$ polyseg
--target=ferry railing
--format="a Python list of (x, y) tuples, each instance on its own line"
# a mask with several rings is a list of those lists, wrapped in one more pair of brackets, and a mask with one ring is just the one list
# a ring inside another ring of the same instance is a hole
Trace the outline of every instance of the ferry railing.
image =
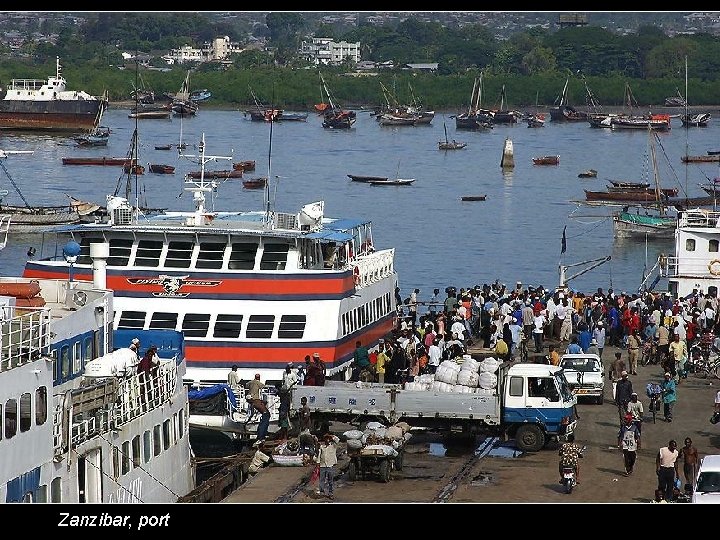
[(174, 395), (178, 377), (176, 360), (163, 362), (149, 373), (136, 373), (124, 378), (107, 377), (94, 384), (69, 391), (64, 396), (60, 396), (54, 412), (53, 437), (55, 456), (61, 456), (70, 446), (74, 447), (92, 438), (117, 428), (148, 412), (158, 408)]
[(678, 257), (674, 256), (668, 256), (663, 259), (661, 257), (659, 268), (662, 277), (676, 277), (683, 276), (703, 278), (712, 278), (716, 277), (710, 271), (710, 266), (706, 260), (702, 259), (689, 259), (684, 257), (682, 263), (682, 268), (680, 268), (680, 262)]
[(678, 227), (681, 228), (689, 227), (708, 228), (716, 228), (718, 225), (718, 221), (720, 218), (720, 212), (699, 209), (697, 210), (687, 210), (681, 213), (678, 219)]
[(384, 250), (365, 255), (362, 255), (349, 262), (355, 276), (356, 288), (361, 288), (386, 278), (394, 273), (394, 248), (392, 249)]
[(18, 309), (12, 306), (0, 307), (0, 371), (5, 371), (37, 360), (44, 356), (49, 356), (50, 350), (50, 334), (49, 330), (50, 314), (49, 308), (38, 308)]

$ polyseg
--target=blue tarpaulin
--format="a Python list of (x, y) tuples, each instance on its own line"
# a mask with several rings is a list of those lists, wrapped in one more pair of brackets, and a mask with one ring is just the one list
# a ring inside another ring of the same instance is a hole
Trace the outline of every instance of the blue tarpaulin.
[(200, 400), (212, 397), (224, 392), (226, 393), (233, 407), (237, 407), (235, 394), (227, 384), (222, 383), (219, 384), (203, 388), (189, 390), (188, 395), (189, 400)]

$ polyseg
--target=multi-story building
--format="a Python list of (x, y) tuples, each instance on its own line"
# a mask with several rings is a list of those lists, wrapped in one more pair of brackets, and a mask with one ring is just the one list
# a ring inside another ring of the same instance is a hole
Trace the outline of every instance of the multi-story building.
[(174, 49), (168, 54), (162, 57), (168, 64), (192, 62), (199, 62), (222, 61), (227, 59), (230, 55), (242, 52), (245, 49), (239, 44), (231, 41), (227, 35), (223, 37), (215, 38), (213, 41), (204, 43), (202, 48), (195, 48), (189, 45), (185, 45), (178, 49)]
[(311, 42), (302, 41), (299, 53), (302, 57), (311, 62), (317, 65), (322, 64), (340, 64), (347, 60), (356, 63), (360, 61), (360, 42), (355, 42), (351, 43), (345, 41), (335, 42), (330, 38), (320, 38), (314, 37)]

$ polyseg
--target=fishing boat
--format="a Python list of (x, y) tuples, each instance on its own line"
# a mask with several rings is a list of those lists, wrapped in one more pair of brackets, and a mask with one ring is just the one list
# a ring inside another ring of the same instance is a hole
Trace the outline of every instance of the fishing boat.
[(190, 99), (189, 81), (190, 75), (190, 71), (189, 69), (179, 91), (175, 96), (170, 106), (173, 113), (177, 116), (193, 116), (197, 113), (199, 108), (198, 104)]
[(19, 184), (11, 175), (3, 160), (13, 154), (32, 154), (34, 151), (10, 151), (0, 150), (0, 168), (20, 199), (21, 204), (8, 203), (6, 199), (11, 191), (4, 189), (0, 191), (0, 219), (4, 224), (4, 232), (20, 233), (35, 232), (41, 232), (55, 226), (80, 222), (81, 217), (77, 209), (70, 205), (32, 205), (24, 196)]
[(263, 189), (267, 184), (267, 177), (257, 177), (259, 178), (254, 178), (242, 181), (244, 189)]
[(169, 119), (173, 111), (170, 107), (158, 107), (154, 106), (150, 107), (139, 107), (132, 109), (127, 118), (136, 119)]
[(105, 126), (99, 126), (91, 132), (73, 137), (73, 139), (78, 147), (90, 147), (107, 146), (109, 140), (110, 128)]
[[(618, 191), (614, 192), (606, 191), (594, 191), (584, 190), (586, 201), (621, 202), (655, 204), (657, 200), (655, 189), (646, 189), (644, 190)], [(673, 188), (663, 188), (661, 191), (661, 198), (666, 200), (669, 197), (675, 197), (677, 194), (677, 189)]]
[(62, 164), (65, 165), (88, 166), (120, 166), (122, 167), (129, 166), (133, 163), (131, 159), (126, 157), (108, 157), (104, 156), (102, 157), (66, 157), (62, 158)]
[(171, 150), (173, 146), (172, 144), (164, 144), (162, 145), (156, 145), (154, 146), (155, 150)]
[(481, 107), (482, 100), (483, 78), (481, 72), (480, 76), (475, 78), (471, 95), (470, 103), (468, 110), (455, 116), (456, 124), (456, 129), (481, 130), (493, 129), (493, 111)]
[(593, 169), (589, 169), (579, 173), (578, 176), (580, 178), (596, 178), (597, 176), (597, 170)]
[(446, 123), (443, 123), (445, 136), (445, 141), (438, 141), (438, 146), (440, 150), (456, 150), (465, 148), (467, 145), (467, 143), (459, 142), (454, 139), (451, 142), (448, 138)]
[(190, 100), (197, 103), (202, 102), (209, 100), (213, 96), (212, 92), (207, 89), (200, 89), (190, 92), (189, 96)]
[(683, 126), (690, 127), (707, 127), (709, 122), (711, 118), (711, 114), (706, 112), (702, 112), (700, 113), (689, 113), (681, 115), (680, 118)]
[(493, 118), (493, 124), (516, 124), (525, 116), (521, 111), (509, 109), (506, 108), (506, 94), (505, 85), (503, 84), (501, 89), (500, 100), (500, 105), (498, 110), (494, 111)]
[(323, 119), (322, 126), (326, 129), (349, 129), (353, 127), (356, 121), (356, 115), (355, 111), (345, 109), (340, 106), (329, 90), (323, 77), (320, 75), (321, 81), (330, 106), (323, 111)]
[(537, 128), (544, 127), (545, 123), (545, 115), (540, 113), (535, 113), (537, 114), (532, 114), (527, 117), (526, 121), (528, 128)]
[[(195, 468), (189, 440), (187, 392), (182, 381), (186, 366), (182, 353), (182, 334), (174, 331), (110, 331), (114, 312), (113, 294), (103, 282), (101, 267), (107, 256), (107, 244), (94, 244), (93, 255), (98, 262), (94, 281), (74, 282), (71, 272), (58, 279), (29, 280), (17, 277), (0, 277), (0, 291), (4, 306), (0, 350), (0, 401), (3, 405), (3, 435), (0, 446), (4, 459), (0, 460), (0, 500), (5, 503), (172, 503), (195, 488)], [(128, 347), (135, 336), (141, 340), (140, 355), (152, 344), (157, 346), (159, 363), (151, 373), (136, 373), (137, 354)], [(74, 251), (66, 250), (65, 257), (72, 258)]]
[(175, 170), (175, 166), (164, 164), (149, 164), (149, 169), (151, 173), (158, 174), (174, 174)]
[(485, 201), (486, 199), (486, 195), (482, 194), (484, 195), (471, 195), (461, 196), (461, 201), (469, 202), (472, 201)]
[(548, 155), (546, 156), (536, 157), (532, 159), (534, 165), (559, 165), (560, 157), (559, 155)]
[(681, 163), (716, 163), (720, 162), (720, 155), (716, 154), (709, 154), (707, 155), (685, 155), (681, 156)]
[(563, 89), (559, 97), (556, 99), (557, 105), (549, 109), (549, 111), (552, 121), (557, 122), (574, 122), (587, 121), (589, 117), (588, 113), (579, 111), (569, 104), (568, 87), (569, 81), (569, 77), (567, 77)]
[[(220, 186), (203, 178), (185, 178), (185, 191), (196, 205), (194, 211), (168, 211), (142, 216), (126, 197), (108, 197), (108, 221), (67, 226), (54, 231), (60, 243), (45, 243), (38, 251), (37, 258), (26, 262), (24, 276), (36, 279), (65, 276), (71, 267), (53, 248), (72, 239), (82, 247), (72, 268), (75, 281), (92, 281), (90, 246), (103, 238), (110, 243), (110, 254), (106, 269), (108, 287), (115, 291), (113, 327), (117, 329), (163, 329), (183, 331), (189, 382), (224, 383), (231, 368), (236, 363), (242, 379), (251, 380), (257, 372), (264, 380), (279, 381), (285, 365), (317, 351), (327, 366), (328, 377), (341, 376), (351, 363), (357, 340), (372, 348), (394, 328), (396, 314), (395, 289), (398, 285), (393, 248), (384, 248), (374, 234), (371, 219), (326, 216), (324, 201), (312, 202), (287, 213), (275, 209), (269, 184), (260, 210), (216, 211), (214, 198)], [(233, 158), (206, 154), (204, 134), (197, 155), (181, 154), (185, 159), (197, 161), (203, 170), (207, 162)]]
[(388, 181), (389, 177), (378, 176), (358, 175), (346, 174), (350, 179), (355, 182), (363, 182), (367, 183), (372, 182), (377, 182)]
[(233, 163), (233, 169), (235, 170), (250, 171), (254, 171), (256, 167), (256, 164), (254, 160), (246, 160), (242, 161)]
[(410, 185), (416, 180), (413, 178), (397, 178), (395, 179), (381, 180), (369, 181), (369, 184), (376, 186), (401, 186)]
[(10, 83), (0, 89), (0, 129), (11, 130), (66, 131), (92, 131), (99, 125), (104, 112), (108, 105), (107, 95), (96, 97), (82, 91), (74, 91), (66, 90), (66, 80), (62, 75), (59, 57), (56, 57), (56, 73), (45, 80), (29, 79), (11, 79)]

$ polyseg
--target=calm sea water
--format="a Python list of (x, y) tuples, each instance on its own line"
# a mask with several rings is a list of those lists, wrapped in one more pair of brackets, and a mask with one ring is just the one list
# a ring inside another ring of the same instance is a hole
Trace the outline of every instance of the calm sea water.
[[(182, 141), (195, 145), (205, 133), (207, 154), (257, 160), (256, 176), (267, 175), (269, 167), (277, 211), (297, 212), (304, 204), (324, 199), (326, 216), (372, 218), (376, 247), (396, 247), (395, 262), (403, 295), (419, 287), (421, 299), (428, 299), (434, 288), (471, 286), (500, 280), (510, 287), (516, 282), (553, 289), (558, 283), (558, 264), (570, 265), (611, 255), (612, 260), (567, 282), (575, 290), (592, 291), (599, 287), (635, 292), (642, 279), (644, 266), (652, 267), (659, 252), (672, 252), (672, 241), (650, 243), (613, 239), (609, 208), (579, 205), (573, 201), (585, 200), (583, 189), (604, 190), (607, 180), (654, 181), (648, 162), (648, 133), (591, 129), (587, 123), (556, 124), (549, 121), (544, 128), (530, 129), (524, 124), (497, 126), (489, 132), (456, 132), (451, 115), (438, 114), (430, 126), (381, 127), (369, 113), (360, 110), (355, 127), (349, 131), (323, 130), (320, 119), (311, 114), (307, 121), (274, 124), (270, 152), (270, 125), (251, 121), (238, 110), (201, 110), (195, 118), (139, 121), (141, 163), (165, 163), (177, 166), (175, 175), (146, 174), (138, 178), (148, 206), (190, 211), (193, 199), (182, 191), (183, 173), (200, 167), (170, 151), (155, 150), (153, 146)], [(35, 150), (33, 155), (15, 155), (3, 162), (30, 204), (65, 204), (68, 194), (102, 204), (125, 179), (118, 167), (62, 166), (62, 156), (126, 156), (135, 124), (125, 109), (110, 109), (101, 122), (113, 129), (107, 148), (74, 148), (70, 139), (60, 136), (0, 134), (0, 148), (7, 150)], [(684, 166), (679, 159), (687, 151), (694, 155), (717, 149), (720, 119), (712, 119), (709, 127), (684, 130), (675, 118), (671, 132), (661, 135), (658, 161), (662, 187), (676, 187), (692, 196), (704, 195), (697, 184), (720, 175), (715, 164)], [(216, 210), (261, 210), (264, 192), (243, 190), (239, 179), (230, 179), (218, 185)], [(11, 235), (8, 245), (0, 254), (1, 275), (20, 275), (30, 246), (40, 251), (42, 235)], [(348, 173), (417, 179), (411, 186), (381, 187), (349, 181)], [(511, 172), (502, 172), (500, 161), (506, 136), (513, 141), (515, 166)], [(464, 150), (440, 152), (436, 143), (444, 138), (443, 121), (450, 137), (469, 143)], [(9, 190), (7, 203), (23, 204), (12, 185), (0, 170), (0, 188)], [(533, 166), (532, 157), (559, 154), (559, 166)], [(461, 195), (487, 194), (485, 202), (460, 202)], [(578, 179), (578, 173), (591, 167), (599, 172), (596, 179)], [(230, 161), (220, 161), (207, 169), (230, 169)], [(561, 256), (561, 237), (566, 226), (567, 252)], [(568, 277), (587, 267), (579, 264), (568, 269)]]

